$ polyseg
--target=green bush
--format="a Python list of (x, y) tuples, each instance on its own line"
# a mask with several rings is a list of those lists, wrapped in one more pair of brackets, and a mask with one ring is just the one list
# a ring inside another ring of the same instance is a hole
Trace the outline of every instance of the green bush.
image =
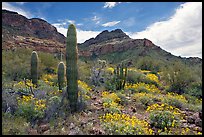
[(146, 110), (146, 107), (153, 104), (154, 103), (153, 99), (146, 96), (141, 96), (143, 97), (139, 98), (140, 102), (142, 103)]
[(150, 125), (153, 127), (155, 127), (163, 130), (164, 132), (165, 128), (169, 129), (167, 128), (176, 127), (178, 124), (178, 120), (179, 120), (178, 118), (174, 116), (174, 114), (169, 111), (152, 111), (154, 112), (150, 113)]
[(184, 103), (177, 99), (173, 98), (165, 98), (164, 101), (164, 103), (168, 103), (167, 104), (175, 107), (180, 109), (184, 107), (186, 105)]
[(143, 82), (145, 79), (145, 75), (139, 72), (134, 71), (132, 70), (128, 70), (127, 78), (127, 82), (133, 84), (140, 82)]
[(159, 70), (161, 69), (160, 66), (161, 66), (160, 63), (161, 65), (160, 61), (152, 59), (151, 57), (147, 56), (144, 57), (139, 59), (137, 65), (138, 68), (144, 70), (149, 70), (155, 72), (161, 71)]
[(29, 123), (27, 123), (25, 118), (17, 116), (13, 116), (7, 113), (2, 113), (2, 134), (5, 135), (23, 135), (28, 134), (27, 132), (28, 126), (29, 128)]
[(165, 70), (164, 71), (163, 75), (164, 75), (163, 79), (170, 85), (169, 89), (167, 91), (171, 92), (175, 92), (179, 94), (183, 94), (188, 88), (191, 84), (191, 83), (196, 81), (196, 79), (193, 75), (192, 71), (186, 66), (180, 62), (177, 62), (169, 66), (173, 66), (171, 67), (170, 67)]
[(193, 83), (189, 86), (190, 87), (186, 89), (185, 92), (185, 93), (190, 95), (193, 96), (197, 97), (198, 98), (202, 98), (202, 83)]
[(122, 101), (118, 102), (122, 105), (127, 105), (128, 104), (128, 100), (125, 95), (125, 94), (120, 93), (122, 92), (117, 92), (116, 94), (120, 99)]

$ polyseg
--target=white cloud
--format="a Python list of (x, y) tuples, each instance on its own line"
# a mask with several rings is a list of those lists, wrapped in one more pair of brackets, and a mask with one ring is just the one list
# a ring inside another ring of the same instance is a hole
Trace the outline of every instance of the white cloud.
[(80, 23), (75, 24), (78, 26), (82, 26), (84, 24)]
[(173, 54), (178, 56), (189, 57), (198, 57), (202, 58), (202, 3), (200, 2), (188, 2), (183, 4), (177, 9), (176, 10), (175, 14), (165, 21), (156, 22), (151, 25), (144, 30), (140, 32), (131, 33), (129, 37), (136, 39), (146, 38), (151, 40), (151, 41), (165, 50), (172, 53)]
[(75, 24), (75, 21), (73, 20), (66, 19), (67, 22), (71, 24)]
[[(100, 32), (101, 31), (89, 31), (77, 29), (77, 43), (82, 43), (89, 39), (97, 36)], [(57, 31), (64, 35), (66, 38), (67, 34), (67, 31), (68, 29), (64, 27), (63, 26), (63, 25), (59, 23), (54, 23), (56, 24), (51, 24), (57, 28)]]
[(17, 12), (17, 13), (22, 15), (28, 18), (32, 18), (33, 16), (30, 12), (26, 11), (21, 8), (11, 5), (11, 3), (7, 2), (2, 2), (2, 9), (5, 9), (11, 11)]
[(113, 22), (108, 22), (101, 25), (104, 27), (110, 27), (114, 26), (119, 23), (121, 22), (119, 21), (111, 21)]
[(99, 17), (95, 16), (92, 18), (92, 21), (96, 22), (96, 24), (99, 24), (101, 19)]
[(112, 8), (116, 6), (118, 4), (122, 2), (105, 2), (104, 8)]
[(23, 5), (28, 2), (15, 2), (16, 4)]

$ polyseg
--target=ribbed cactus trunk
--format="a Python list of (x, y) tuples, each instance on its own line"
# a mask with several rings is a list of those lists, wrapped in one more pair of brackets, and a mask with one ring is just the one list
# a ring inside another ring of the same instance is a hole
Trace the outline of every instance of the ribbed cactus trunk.
[(38, 80), (38, 56), (36, 51), (33, 51), (31, 55), (31, 75), (32, 83), (37, 86), (38, 82), (37, 84)]
[(78, 69), (77, 65), (78, 55), (77, 42), (76, 29), (74, 25), (72, 24), (70, 24), (68, 28), (67, 36), (66, 47), (66, 71), (67, 85), (68, 99), (70, 104), (71, 112), (73, 112), (77, 111), (78, 105)]
[(58, 82), (59, 90), (63, 90), (62, 89), (64, 86), (65, 78), (64, 80), (65, 74), (65, 66), (63, 62), (60, 62), (58, 65)]
[(116, 84), (116, 90), (119, 90), (124, 89), (126, 81), (127, 73), (127, 67), (122, 63), (123, 64), (119, 64), (114, 71), (115, 76), (116, 78), (116, 82), (115, 80)]

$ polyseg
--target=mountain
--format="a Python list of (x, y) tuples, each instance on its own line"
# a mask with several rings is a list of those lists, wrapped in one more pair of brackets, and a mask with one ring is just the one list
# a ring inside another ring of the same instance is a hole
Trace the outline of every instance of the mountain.
[(41, 39), (45, 39), (57, 41), (61, 43), (65, 43), (65, 38), (62, 34), (58, 33), (56, 28), (44, 20), (37, 18), (28, 19), (25, 17), (21, 15), (16, 12), (6, 11), (8, 10), (2, 10), (2, 25), (3, 33), (4, 37), (8, 37), (6, 36), (11, 35), (13, 36), (16, 35), (28, 37), (28, 36), (37, 38)]
[(16, 12), (14, 12), (6, 10), (2, 10), (2, 49), (5, 50), (14, 50), (17, 48), (31, 48), (35, 50), (40, 51), (39, 50), (44, 52), (57, 53), (62, 49), (65, 47), (65, 39), (64, 35), (63, 35), (57, 31), (57, 29), (46, 21), (41, 19), (36, 18), (28, 19), (25, 17), (21, 15)]
[(82, 44), (79, 46), (83, 47), (87, 47), (93, 44), (98, 44), (105, 41), (113, 39), (119, 39), (117, 40), (124, 39), (130, 39), (130, 37), (124, 33), (121, 29), (118, 29), (114, 30), (110, 32), (107, 30), (103, 31), (94, 38), (92, 38), (88, 40), (87, 40)]
[[(118, 63), (124, 60), (129, 61), (135, 60), (136, 62), (139, 58), (147, 56), (153, 59), (157, 60), (161, 60), (166, 62), (170, 62), (180, 60), (190, 65), (195, 64), (202, 64), (202, 59), (196, 57), (186, 58), (175, 56), (168, 52), (162, 49), (158, 46), (153, 43), (152, 41), (145, 38), (143, 39), (132, 39), (127, 35), (120, 29), (118, 29), (111, 31), (105, 30), (99, 34), (94, 38), (85, 41), (84, 43), (78, 44), (79, 51), (79, 55), (81, 59), (93, 59), (100, 58), (105, 59), (112, 63)], [(65, 42), (66, 38), (62, 34), (58, 32), (56, 28), (44, 20), (36, 18), (28, 19), (21, 15), (16, 12), (6, 11), (8, 10), (2, 10), (2, 50), (10, 50), (10, 49), (14, 50), (19, 47), (22, 48), (31, 48), (35, 50), (40, 51), (52, 53), (59, 53), (60, 51), (65, 52)]]

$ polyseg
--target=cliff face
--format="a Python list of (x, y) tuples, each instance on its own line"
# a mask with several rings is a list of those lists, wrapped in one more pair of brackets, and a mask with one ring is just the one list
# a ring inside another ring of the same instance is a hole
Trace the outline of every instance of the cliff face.
[(41, 19), (36, 18), (28, 19), (25, 17), (15, 12), (11, 12), (6, 10), (2, 10), (2, 27), (3, 37), (11, 40), (13, 37), (14, 36), (19, 35), (17, 36), (33, 37), (41, 39), (46, 39), (56, 41), (61, 43), (65, 43), (65, 37), (57, 31), (57, 29), (53, 26), (45, 21)]

